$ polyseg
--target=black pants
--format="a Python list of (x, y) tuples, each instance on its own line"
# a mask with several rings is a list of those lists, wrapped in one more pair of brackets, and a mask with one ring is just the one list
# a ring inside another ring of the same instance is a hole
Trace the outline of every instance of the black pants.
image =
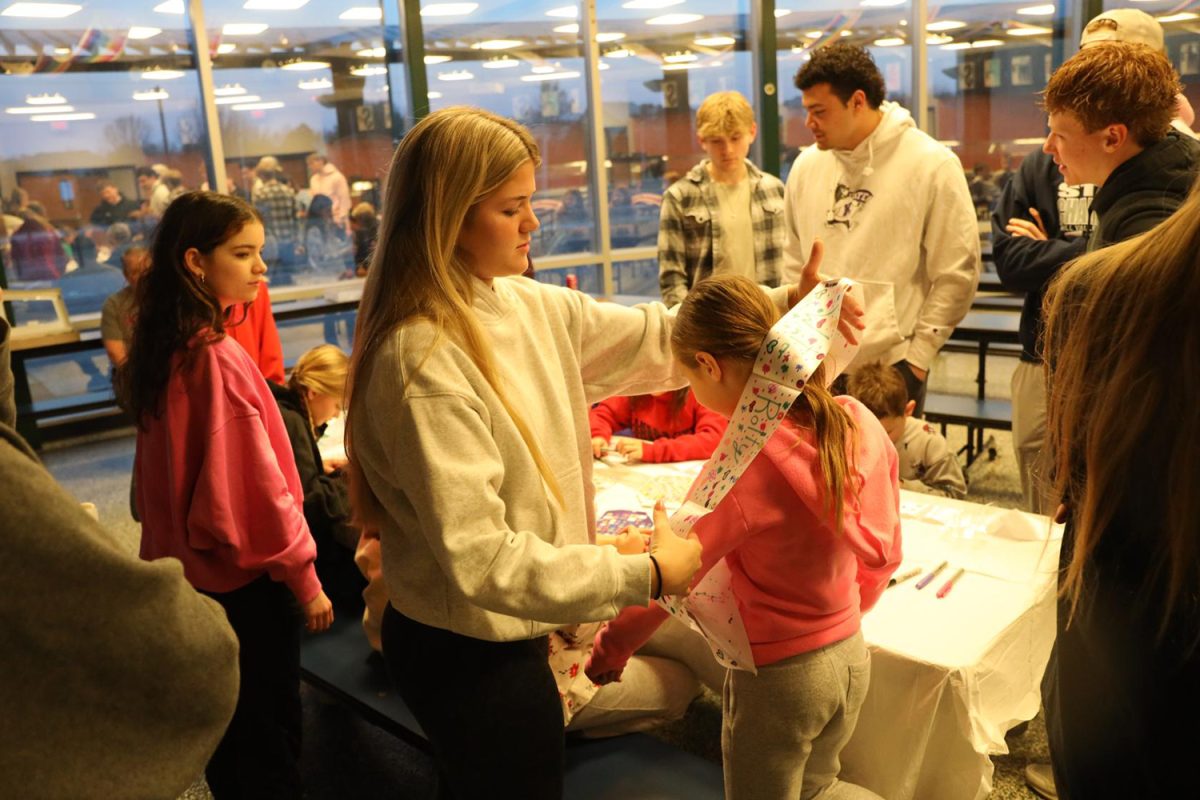
[(927, 386), (928, 372), (925, 381), (917, 378), (907, 361), (900, 361), (893, 365), (903, 377), (905, 382), (909, 400), (915, 401), (914, 416), (918, 418), (923, 417)]
[(527, 800), (562, 798), (564, 763), (564, 723), (558, 692), (548, 662), (547, 638), (509, 642), (489, 642), (428, 626), (407, 618), (389, 605), (382, 620), (383, 650), (393, 682), (430, 740), (439, 775), (442, 796), (467, 799), (490, 797), (517, 797)]
[(302, 794), (299, 767), (302, 731), (302, 715), (299, 688), (299, 652), (301, 628), (297, 607), (289, 588), (264, 576), (233, 592), (209, 595), (222, 604), (239, 641), (240, 689), (233, 719), (206, 769), (206, 778), (215, 799), (299, 798)]

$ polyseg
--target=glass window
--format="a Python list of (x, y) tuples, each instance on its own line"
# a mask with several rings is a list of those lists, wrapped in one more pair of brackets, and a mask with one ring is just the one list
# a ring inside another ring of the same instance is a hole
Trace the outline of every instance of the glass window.
[(601, 46), (601, 71), (612, 248), (655, 246), (663, 191), (705, 157), (695, 132), (695, 112), (705, 97), (719, 91), (739, 91), (753, 104), (755, 95), (752, 85), (753, 59), (748, 25), (750, 9), (747, 0), (724, 4), (701, 0), (597, 0)]
[(214, 59), (213, 82), (227, 171), (227, 189), (252, 202), (263, 213), (267, 236), (266, 254), (273, 286), (320, 283), (352, 276), (363, 253), (354, 217), (370, 218), (379, 211), (380, 179), (393, 152), (393, 104), (390, 98), (388, 43), (395, 54), (396, 30), (385, 37), (380, 0), (331, 0), (327, 2), (251, 3), (240, 0), (214, 0), (205, 4), (205, 19)]
[[(1185, 122), (1189, 112), (1194, 115), (1196, 108), (1200, 108), (1200, 37), (1197, 33), (1200, 22), (1200, 10), (1195, 3), (1182, 3), (1159, 0), (1139, 1), (1133, 4), (1108, 0), (1104, 4), (1104, 10), (1126, 7), (1132, 7), (1146, 12), (1155, 17), (1163, 27), (1167, 54), (1179, 75), (1184, 88), (1183, 94), (1187, 104), (1180, 107)], [(1188, 123), (1195, 131), (1198, 126), (1194, 119)]]
[(421, 4), (426, 51), (425, 62), (431, 110), (459, 104), (475, 105), (526, 125), (538, 143), (543, 162), (536, 175), (537, 189), (533, 204), (542, 226), (533, 234), (532, 257), (539, 257), (595, 250), (595, 217), (589, 185), (589, 139), (590, 123), (578, 5), (566, 0), (542, 0), (535, 2), (444, 3), (439, 0), (427, 0)]
[(603, 295), (603, 269), (601, 264), (589, 264), (567, 267), (541, 267), (536, 269), (534, 277), (540, 282), (577, 289), (593, 296)]

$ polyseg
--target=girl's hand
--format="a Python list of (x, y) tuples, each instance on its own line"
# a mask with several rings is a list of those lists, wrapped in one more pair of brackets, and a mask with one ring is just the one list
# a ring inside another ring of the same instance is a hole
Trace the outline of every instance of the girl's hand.
[[(788, 297), (789, 309), (797, 303), (823, 281), (819, 273), (819, 268), (823, 255), (823, 242), (819, 239), (815, 239), (808, 259), (802, 271), (800, 281), (789, 290)], [(838, 324), (838, 329), (849, 344), (858, 344), (857, 332), (866, 328), (861, 319), (864, 314), (864, 309), (857, 299), (851, 295), (847, 294), (843, 296)]]
[(1033, 218), (1033, 222), (1019, 218), (1011, 218), (1006, 226), (1006, 232), (1014, 236), (1044, 241), (1048, 239), (1046, 229), (1038, 211), (1033, 208), (1029, 208), (1030, 213)]
[(334, 616), (331, 602), (322, 590), (317, 596), (303, 606), (302, 610), (305, 618), (305, 624), (308, 631), (314, 633), (326, 630), (331, 626)]
[(623, 437), (615, 440), (615, 449), (628, 459), (642, 461), (644, 443), (641, 439), (627, 438)]
[(608, 441), (603, 437), (593, 437), (591, 441), (594, 458), (600, 459), (608, 448)]
[(323, 467), (326, 474), (331, 473), (344, 468), (348, 465), (348, 459), (343, 457), (331, 457), (333, 458), (323, 459)]
[(650, 537), (650, 533), (633, 526), (627, 526), (614, 537), (613, 543), (619, 552), (624, 555), (636, 555), (646, 552)]
[(656, 504), (654, 510), (654, 519), (655, 527), (650, 539), (650, 552), (657, 560), (662, 576), (662, 585), (652, 587), (660, 597), (667, 594), (687, 596), (692, 579), (701, 566), (702, 547), (695, 533), (690, 531), (686, 539), (676, 535), (671, 527), (661, 498)]

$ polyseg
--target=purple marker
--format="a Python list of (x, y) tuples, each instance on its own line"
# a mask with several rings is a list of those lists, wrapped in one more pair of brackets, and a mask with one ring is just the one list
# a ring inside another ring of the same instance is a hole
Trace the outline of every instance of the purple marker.
[(917, 590), (921, 590), (936, 578), (948, 565), (948, 561), (944, 561), (930, 573), (919, 580), (915, 587)]

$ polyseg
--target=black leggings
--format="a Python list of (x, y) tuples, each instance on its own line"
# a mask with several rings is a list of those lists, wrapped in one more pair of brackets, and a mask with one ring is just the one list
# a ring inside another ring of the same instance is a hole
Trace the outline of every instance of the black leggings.
[(402, 615), (389, 605), (382, 619), (383, 650), (394, 684), (431, 741), (443, 796), (459, 798), (518, 797), (528, 800), (556, 800), (563, 795), (564, 727), (561, 703), (548, 662), (548, 638), (507, 642), (484, 641), (422, 624)]
[(286, 586), (264, 576), (241, 588), (227, 593), (205, 593), (222, 604), (239, 641), (240, 688), (234, 716), (206, 769), (206, 778), (215, 800), (231, 798), (266, 799), (302, 797), (299, 761), (301, 752), (302, 720), (299, 680), (300, 617), (292, 594)]

